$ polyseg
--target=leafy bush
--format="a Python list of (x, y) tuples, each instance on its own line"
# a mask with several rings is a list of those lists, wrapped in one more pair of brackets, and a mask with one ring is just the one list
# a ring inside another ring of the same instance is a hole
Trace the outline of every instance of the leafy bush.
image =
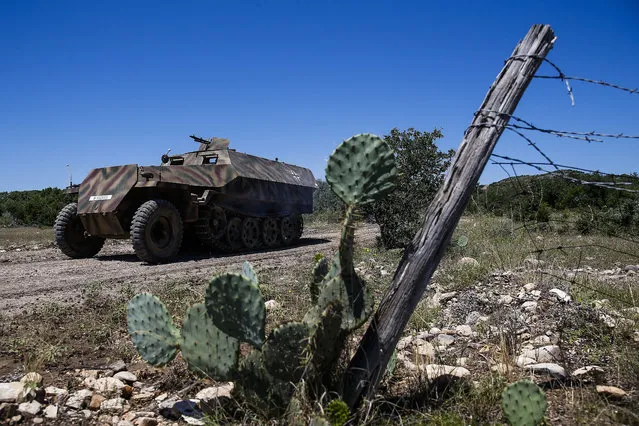
[(2, 226), (7, 226), (6, 222), (11, 218), (9, 225), (23, 225), (52, 226), (58, 213), (63, 206), (75, 200), (75, 195), (67, 194), (64, 190), (56, 188), (47, 188), (42, 190), (4, 192), (0, 193), (0, 215), (2, 218)]
[(440, 130), (436, 129), (431, 132), (422, 132), (412, 128), (402, 131), (395, 128), (384, 138), (386, 143), (396, 152), (396, 162), (399, 174), (396, 183), (396, 189), (385, 198), (365, 207), (364, 213), (373, 216), (380, 227), (381, 233), (380, 239), (385, 248), (399, 248), (404, 247), (411, 241), (421, 224), (426, 206), (430, 203), (443, 181), (444, 173), (448, 167), (451, 159), (454, 154), (453, 150), (446, 152), (439, 151), (435, 141), (443, 136)]

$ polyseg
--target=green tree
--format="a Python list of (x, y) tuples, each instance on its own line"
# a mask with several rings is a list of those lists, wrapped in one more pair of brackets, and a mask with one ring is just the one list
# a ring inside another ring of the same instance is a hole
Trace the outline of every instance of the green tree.
[(382, 200), (365, 207), (364, 213), (373, 216), (380, 227), (381, 233), (381, 243), (387, 248), (405, 247), (411, 240), (421, 225), (425, 208), (432, 200), (443, 181), (444, 174), (455, 151), (441, 152), (435, 142), (444, 136), (438, 128), (430, 132), (422, 132), (412, 128), (402, 131), (395, 128), (383, 138), (396, 153), (396, 163), (399, 173), (395, 190)]

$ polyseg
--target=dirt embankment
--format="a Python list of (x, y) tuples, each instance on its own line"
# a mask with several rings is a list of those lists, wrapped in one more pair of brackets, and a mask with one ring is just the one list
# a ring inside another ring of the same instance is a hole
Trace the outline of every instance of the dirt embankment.
[[(330, 252), (338, 247), (340, 234), (338, 230), (319, 230), (311, 228), (305, 231), (303, 239), (297, 245), (272, 251), (248, 252), (231, 255), (221, 255), (205, 253), (190, 253), (182, 255), (175, 263), (157, 265), (147, 265), (136, 257), (128, 241), (108, 241), (102, 251), (95, 258), (74, 260), (67, 258), (54, 247), (31, 250), (7, 251), (0, 257), (0, 313), (11, 316), (42, 303), (73, 303), (82, 299), (82, 290), (92, 283), (100, 283), (107, 288), (111, 282), (115, 288), (122, 284), (129, 284), (136, 291), (152, 288), (154, 282), (167, 280), (209, 277), (215, 273), (231, 269), (238, 269), (242, 262), (247, 260), (257, 265), (263, 263), (276, 264), (282, 266), (297, 263), (306, 258), (310, 259), (317, 252)], [(362, 242), (372, 242), (378, 234), (378, 227), (374, 225), (363, 225), (356, 231), (356, 238)]]

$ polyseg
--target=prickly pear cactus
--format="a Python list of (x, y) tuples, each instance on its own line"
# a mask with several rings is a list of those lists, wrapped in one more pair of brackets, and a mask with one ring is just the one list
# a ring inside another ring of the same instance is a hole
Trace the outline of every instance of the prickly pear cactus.
[(189, 308), (185, 317), (182, 332), (182, 342), (181, 346), (182, 354), (188, 364), (190, 369), (217, 380), (231, 380), (237, 368), (239, 353), (239, 340), (225, 334), (216, 327), (207, 312), (205, 305), (201, 303), (193, 305)]
[(338, 146), (329, 159), (326, 168), (326, 178), (333, 191), (348, 205), (366, 204), (388, 193), (394, 186), (393, 182), (397, 172), (395, 165), (394, 152), (380, 137), (370, 134), (359, 134), (348, 139)]
[(311, 299), (313, 303), (316, 303), (321, 289), (320, 285), (325, 277), (329, 271), (329, 263), (327, 258), (323, 257), (318, 260), (313, 269), (312, 274), (312, 280), (310, 286)]
[(248, 342), (259, 349), (265, 341), (265, 324), (266, 310), (262, 295), (258, 287), (249, 279), (242, 274), (234, 274), (228, 273), (213, 277), (206, 291), (205, 300), (206, 308), (214, 323), (221, 331), (241, 341)]
[(535, 426), (541, 423), (544, 417), (547, 406), (546, 396), (542, 390), (535, 384), (527, 380), (523, 380), (510, 385), (502, 392), (502, 407), (506, 418), (511, 425), (516, 426)]
[(259, 288), (259, 282), (256, 274), (251, 264), (247, 261), (245, 261), (242, 266), (242, 275), (243, 275), (251, 281), (255, 286)]
[(163, 366), (172, 360), (178, 352), (180, 332), (174, 325), (172, 319), (165, 306), (157, 297), (147, 293), (142, 293), (137, 295), (129, 302), (127, 312), (128, 330), (137, 351), (144, 360), (155, 366)]
[(262, 349), (265, 368), (272, 375), (286, 382), (296, 382), (300, 379), (303, 372), (304, 350), (307, 348), (310, 331), (308, 325), (298, 322), (291, 322), (282, 325), (275, 329), (270, 335)]

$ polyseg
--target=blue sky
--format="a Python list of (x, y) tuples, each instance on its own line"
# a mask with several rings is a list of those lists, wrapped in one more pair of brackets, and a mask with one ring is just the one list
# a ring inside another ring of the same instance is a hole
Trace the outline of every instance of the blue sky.
[[(633, 87), (639, 86), (639, 4), (635, 0), (600, 2), (521, 2), (286, 1), (264, 0), (242, 1), (4, 1), (0, 2), (0, 140), (4, 161), (0, 171), (0, 191), (64, 187), (69, 180), (65, 165), (70, 162), (75, 180), (79, 182), (92, 168), (131, 163), (156, 164), (169, 147), (175, 154), (196, 148), (187, 135), (228, 137), (237, 150), (309, 167), (317, 177), (323, 177), (326, 158), (341, 140), (362, 131), (384, 135), (392, 128), (441, 129), (446, 137), (439, 142), (442, 149), (456, 148), (473, 115), (512, 49), (534, 23), (550, 23), (559, 39), (548, 57), (571, 75), (602, 79)], [(639, 133), (639, 96), (574, 82), (576, 106), (572, 107), (561, 81), (534, 80), (515, 113), (541, 127), (589, 131)], [(599, 144), (535, 136), (541, 147), (557, 162), (617, 173), (639, 171), (639, 141), (615, 141)], [(494, 152), (535, 161), (540, 157), (514, 135), (505, 133)], [(480, 180), (485, 183), (507, 177), (499, 167), (489, 166)], [(540, 71), (545, 75), (553, 71), (545, 65)]]

